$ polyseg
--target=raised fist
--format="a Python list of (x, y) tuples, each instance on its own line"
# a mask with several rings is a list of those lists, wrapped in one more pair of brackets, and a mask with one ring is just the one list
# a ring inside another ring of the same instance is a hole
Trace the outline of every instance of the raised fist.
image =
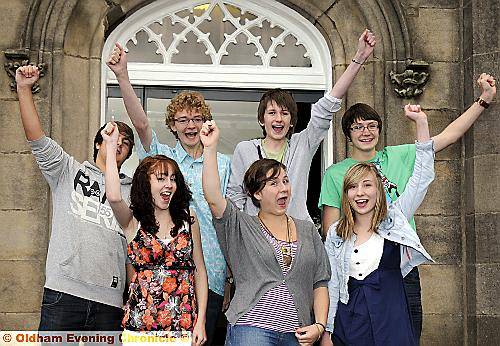
[(479, 85), (481, 92), (481, 98), (488, 103), (490, 103), (494, 98), (496, 94), (496, 82), (493, 76), (490, 75), (485, 73), (482, 73), (479, 77), (477, 81), (478, 86)]
[(200, 139), (205, 148), (216, 146), (219, 138), (219, 130), (214, 120), (209, 120), (204, 123), (200, 132)]
[(19, 67), (16, 71), (16, 75), (15, 77), (18, 89), (25, 88), (31, 88), (39, 80), (40, 72), (37, 66), (28, 65)]
[(115, 43), (115, 46), (111, 54), (107, 60), (106, 64), (114, 73), (117, 77), (127, 72), (127, 64), (126, 53), (122, 46), (118, 43)]
[(426, 119), (427, 115), (422, 111), (420, 105), (414, 105), (408, 104), (404, 106), (405, 114), (410, 120), (417, 122), (415, 121), (417, 121), (421, 119)]
[(365, 29), (365, 30), (361, 35), (358, 40), (358, 48), (354, 59), (359, 63), (364, 63), (365, 61), (372, 53), (376, 44), (376, 37), (369, 29)]

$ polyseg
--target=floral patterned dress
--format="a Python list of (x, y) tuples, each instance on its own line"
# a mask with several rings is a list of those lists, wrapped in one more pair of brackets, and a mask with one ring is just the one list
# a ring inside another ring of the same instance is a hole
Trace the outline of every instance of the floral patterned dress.
[(185, 225), (171, 241), (166, 243), (154, 235), (146, 232), (141, 228), (134, 239), (128, 245), (128, 257), (136, 272), (131, 281), (128, 300), (125, 306), (125, 315), (121, 324), (126, 330), (137, 331), (192, 331), (197, 316), (194, 280), (193, 244), (189, 225)]

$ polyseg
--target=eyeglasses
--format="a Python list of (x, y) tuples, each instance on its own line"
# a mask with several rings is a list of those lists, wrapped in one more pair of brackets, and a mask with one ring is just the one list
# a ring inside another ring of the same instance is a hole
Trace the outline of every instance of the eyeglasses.
[(179, 124), (179, 125), (186, 126), (188, 125), (190, 121), (194, 121), (192, 122), (196, 125), (200, 125), (203, 124), (204, 120), (202, 117), (197, 117), (191, 118), (181, 117), (173, 120)]
[(378, 123), (371, 123), (365, 126), (366, 125), (363, 125), (359, 124), (351, 126), (350, 129), (353, 132), (363, 132), (365, 128), (368, 129), (369, 132), (373, 132), (379, 129), (379, 127)]

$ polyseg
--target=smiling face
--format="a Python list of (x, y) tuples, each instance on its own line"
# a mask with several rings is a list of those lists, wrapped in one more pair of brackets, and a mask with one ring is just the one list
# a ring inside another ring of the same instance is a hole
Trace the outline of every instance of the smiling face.
[(263, 118), (263, 123), (264, 129), (266, 133), (266, 137), (276, 141), (280, 141), (285, 139), (290, 129), (291, 121), (291, 114), (289, 110), (285, 107), (280, 106), (274, 101), (269, 101), (265, 110)]
[[(374, 156), (383, 124), (381, 117), (371, 106), (363, 103), (357, 103), (348, 108), (342, 117), (341, 123), (342, 125), (342, 130), (347, 139), (351, 141), (353, 145), (352, 157), (359, 161), (364, 161), (368, 160)], [(374, 126), (376, 123), (377, 127)]]
[(174, 134), (180, 141), (183, 146), (186, 150), (195, 148), (201, 146), (201, 143), (199, 135), (203, 122), (207, 120), (211, 120), (211, 114), (209, 106), (206, 103), (202, 94), (194, 91), (182, 91), (173, 98), (167, 107), (166, 118), (166, 123)]
[(170, 164), (166, 164), (162, 167), (160, 167), (152, 173), (150, 175), (151, 194), (152, 196), (154, 205), (156, 209), (165, 210), (169, 208), (172, 199), (177, 189), (176, 177), (174, 169)]
[(372, 171), (362, 176), (360, 180), (351, 182), (347, 187), (347, 195), (350, 206), (354, 212), (355, 217), (361, 215), (373, 214), (377, 203), (379, 192), (378, 190), (377, 177)]
[(369, 221), (370, 225), (369, 232), (376, 232), (377, 228), (387, 215), (387, 203), (385, 191), (381, 178), (374, 163), (361, 162), (352, 166), (345, 174), (343, 184), (342, 191), (341, 208), (342, 212), (337, 229), (337, 235), (344, 239), (348, 239), (354, 234), (354, 230), (357, 222), (364, 222)]
[(379, 128), (377, 120), (365, 120), (357, 119), (350, 127), (350, 135), (354, 149), (365, 152), (374, 152), (379, 140)]
[(297, 123), (297, 116), (298, 110), (297, 105), (291, 94), (284, 90), (280, 89), (272, 89), (263, 94), (259, 103), (257, 117), (258, 122), (262, 129), (264, 137), (273, 140), (284, 140), (286, 136), (290, 137)]
[(204, 117), (199, 111), (181, 110), (175, 114), (174, 118), (170, 125), (171, 130), (176, 134), (180, 142), (186, 147), (190, 148), (195, 147), (200, 145), (200, 132), (204, 121)]
[[(132, 152), (134, 145), (134, 135), (132, 130), (127, 124), (120, 121), (116, 121), (119, 133), (116, 159), (118, 167), (120, 168), (124, 161), (129, 158)], [(103, 138), (101, 132), (107, 124), (104, 124), (97, 132), (94, 139), (94, 151), (93, 158), (95, 163), (100, 167), (105, 165), (106, 159), (106, 145), (103, 145)]]
[(273, 174), (273, 170), (268, 170), (264, 187), (259, 191), (254, 194), (255, 199), (259, 201), (261, 210), (267, 213), (278, 215), (282, 215), (286, 212), (291, 196), (291, 188), (286, 171), (282, 168), (280, 168), (278, 174)]

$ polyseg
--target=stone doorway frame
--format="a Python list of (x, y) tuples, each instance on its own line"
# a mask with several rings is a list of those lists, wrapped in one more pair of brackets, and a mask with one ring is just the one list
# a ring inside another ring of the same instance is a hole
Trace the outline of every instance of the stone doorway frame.
[[(157, 44), (158, 52), (166, 60), (170, 60), (174, 43), (169, 47), (163, 47), (161, 39), (146, 26), (169, 15), (173, 21), (176, 13), (185, 9), (191, 9), (200, 4), (210, 3), (210, 6), (227, 4), (240, 8), (245, 11), (256, 15), (259, 22), (268, 21), (275, 25), (283, 28), (297, 39), (297, 43), (303, 45), (311, 62), (311, 67), (271, 67), (268, 62), (274, 52), (273, 48), (280, 44), (275, 41), (268, 52), (264, 52), (261, 47), (258, 51), (263, 55), (263, 65), (225, 65), (220, 63), (220, 56), (228, 51), (215, 52), (208, 41), (206, 46), (208, 55), (215, 60), (212, 64), (175, 64), (167, 61), (162, 64), (129, 63), (129, 74), (132, 85), (143, 86), (151, 85), (162, 86), (246, 89), (258, 89), (265, 90), (275, 88), (300, 90), (327, 91), (332, 88), (332, 54), (324, 37), (314, 25), (294, 10), (276, 1), (243, 0), (214, 0), (210, 1), (194, 0), (180, 2), (175, 0), (160, 0), (149, 4), (139, 9), (114, 28), (107, 37), (102, 51), (101, 88), (101, 123), (105, 122), (106, 86), (117, 84), (114, 74), (108, 69), (104, 62), (111, 52), (116, 41), (123, 46), (141, 30), (149, 31), (149, 38)], [(333, 130), (330, 126), (329, 134), (323, 147), (322, 163), (323, 169), (333, 163), (334, 155)], [(196, 32), (198, 23), (194, 23), (186, 29)], [(248, 31), (243, 24), (241, 32)], [(201, 35), (202, 41), (208, 40)], [(183, 18), (175, 18), (178, 22)]]

